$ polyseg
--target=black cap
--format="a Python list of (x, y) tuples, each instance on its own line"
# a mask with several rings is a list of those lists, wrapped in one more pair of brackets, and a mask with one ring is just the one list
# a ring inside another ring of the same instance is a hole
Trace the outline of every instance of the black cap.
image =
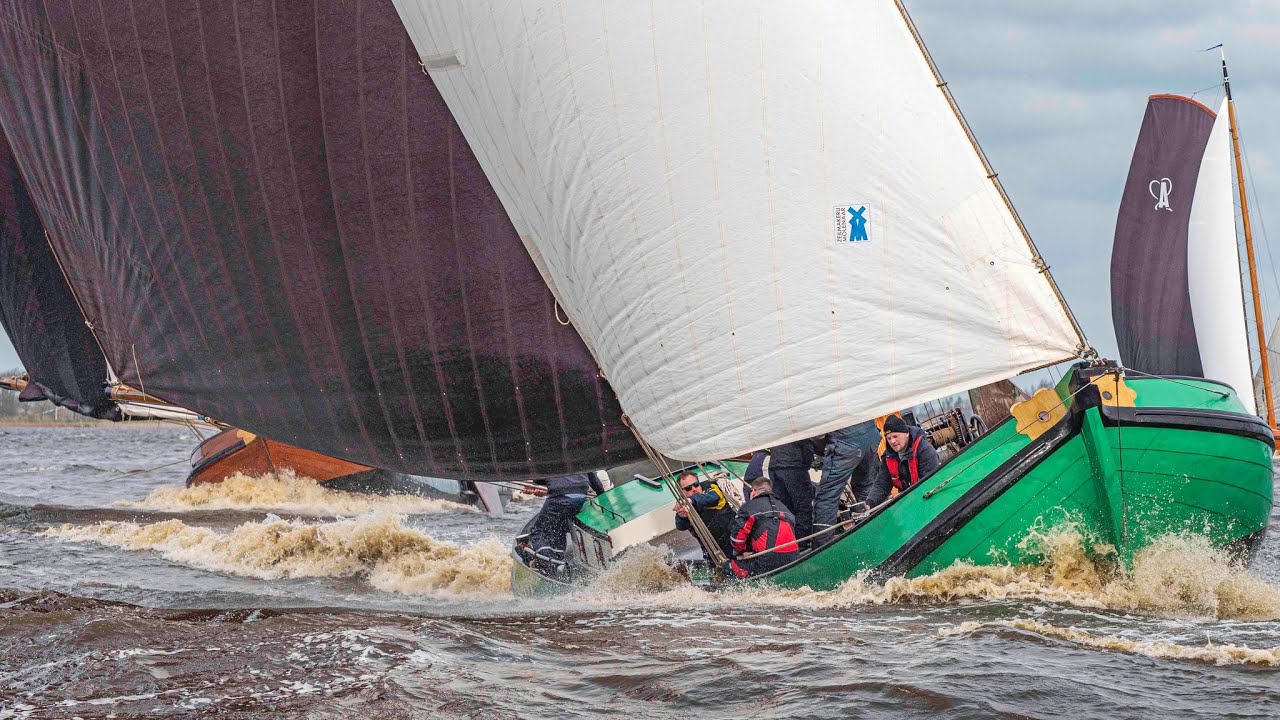
[(909, 427), (901, 417), (895, 415), (891, 415), (886, 418), (883, 425), (883, 429), (886, 434), (893, 432), (909, 433)]

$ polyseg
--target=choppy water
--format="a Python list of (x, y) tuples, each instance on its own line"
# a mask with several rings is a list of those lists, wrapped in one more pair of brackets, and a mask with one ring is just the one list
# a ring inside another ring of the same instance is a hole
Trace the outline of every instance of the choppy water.
[(0, 429), (0, 718), (143, 717), (421, 718), (628, 717), (640, 718), (979, 717), (1039, 718), (1276, 717), (1280, 714), (1280, 544), (1272, 536), (1247, 574), (1191, 541), (1170, 541), (1141, 558), (1133, 577), (1116, 576), (1086, 559), (1068, 532), (1045, 539), (1051, 562), (1030, 568), (954, 569), (926, 578), (869, 587), (855, 581), (832, 593), (768, 591), (710, 594), (680, 584), (650, 555), (640, 555), (574, 597), (521, 601), (510, 596), (506, 545), (537, 506), (519, 503), (501, 520), (453, 504), (409, 498), (371, 499), (323, 492), (295, 479), (244, 479), (216, 491), (181, 492), (185, 464), (121, 478), (126, 471), (184, 460), (197, 440), (189, 432), (165, 426)]

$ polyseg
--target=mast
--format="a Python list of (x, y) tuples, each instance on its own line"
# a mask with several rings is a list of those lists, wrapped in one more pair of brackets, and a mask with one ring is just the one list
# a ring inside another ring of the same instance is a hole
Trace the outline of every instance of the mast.
[(1224, 87), (1228, 104), (1228, 114), (1239, 197), (1240, 201), (1249, 275), (1252, 293), (1255, 322), (1257, 332), (1268, 424), (1275, 432), (1276, 428), (1276, 416), (1275, 403), (1272, 391), (1268, 352), (1260, 296), (1258, 287), (1255, 255), (1245, 187), (1234, 101), (1231, 92), (1224, 48), (1219, 44)]

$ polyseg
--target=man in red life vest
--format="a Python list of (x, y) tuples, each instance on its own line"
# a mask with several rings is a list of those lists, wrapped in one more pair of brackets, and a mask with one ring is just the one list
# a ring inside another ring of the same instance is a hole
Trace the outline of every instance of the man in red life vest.
[(917, 426), (908, 426), (899, 416), (890, 416), (883, 422), (887, 447), (882, 459), (886, 471), (881, 495), (877, 494), (874, 503), (868, 500), (868, 504), (878, 504), (888, 497), (891, 488), (901, 492), (937, 471), (941, 464), (937, 452), (929, 442), (924, 431)]
[(799, 548), (796, 542), (795, 527), (795, 516), (772, 493), (773, 485), (771, 479), (762, 476), (752, 481), (751, 499), (740, 507), (734, 521), (730, 544), (737, 555), (758, 554), (754, 557), (733, 559), (729, 564), (727, 576), (743, 578), (764, 573), (790, 563), (798, 556)]

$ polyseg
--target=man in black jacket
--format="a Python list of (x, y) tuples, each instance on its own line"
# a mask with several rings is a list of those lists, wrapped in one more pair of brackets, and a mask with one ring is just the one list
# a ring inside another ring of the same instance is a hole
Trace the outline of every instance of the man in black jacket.
[[(730, 540), (735, 513), (721, 489), (713, 481), (702, 482), (694, 472), (685, 472), (678, 479), (680, 490), (694, 507), (698, 515), (727, 558), (732, 556), (732, 548)], [(692, 525), (688, 517), (686, 506), (678, 502), (674, 508), (676, 514), (675, 525), (677, 530), (692, 531)]]
[(535, 560), (543, 569), (556, 572), (563, 569), (567, 536), (574, 518), (586, 502), (588, 491), (594, 491), (597, 495), (605, 493), (605, 488), (594, 473), (582, 473), (547, 479), (547, 495), (543, 505), (535, 519), (529, 535), (529, 548), (533, 551)]
[(889, 416), (883, 423), (887, 447), (882, 457), (883, 469), (881, 482), (877, 484), (875, 496), (867, 499), (859, 498), (870, 505), (877, 505), (888, 498), (893, 488), (901, 492), (931, 475), (938, 470), (941, 464), (938, 454), (928, 440), (926, 434), (920, 427), (907, 425), (899, 416)]
[(815, 444), (810, 440), (806, 439), (771, 448), (768, 475), (773, 482), (771, 491), (782, 504), (793, 512), (796, 537), (805, 537), (812, 533), (815, 486), (810, 477), (809, 471), (817, 454)]
[(799, 548), (796, 542), (795, 517), (772, 493), (773, 485), (768, 477), (759, 477), (752, 482), (751, 499), (742, 505), (735, 518), (731, 544), (734, 551), (740, 555), (756, 554), (755, 558), (736, 558), (729, 563), (727, 576), (744, 578), (773, 570), (791, 562), (798, 556)]

